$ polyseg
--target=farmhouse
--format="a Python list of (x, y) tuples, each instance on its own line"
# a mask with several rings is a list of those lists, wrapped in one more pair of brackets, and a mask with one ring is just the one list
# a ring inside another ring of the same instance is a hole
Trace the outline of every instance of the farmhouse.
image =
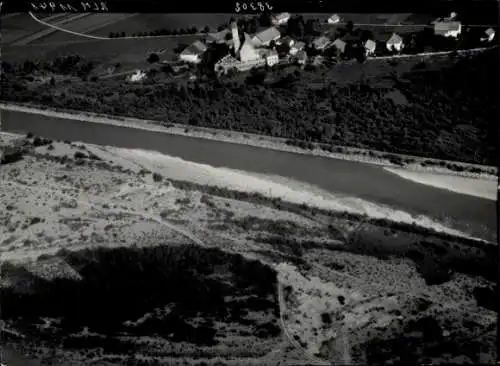
[(485, 32), (485, 37), (484, 37), (480, 40), (490, 42), (493, 40), (495, 36), (495, 32), (493, 28), (488, 28)]
[(317, 50), (323, 50), (327, 48), (332, 42), (328, 37), (324, 36), (321, 36), (312, 41), (313, 47)]
[(273, 27), (264, 30), (258, 33), (252, 38), (252, 42), (255, 47), (269, 46), (271, 42), (271, 41), (275, 41), (279, 39), (281, 35), (277, 28)]
[(347, 46), (346, 42), (341, 39), (337, 38), (333, 43), (333, 44), (340, 53), (344, 53), (345, 52), (346, 44)]
[(182, 51), (179, 57), (182, 61), (193, 63), (198, 63), (201, 61), (201, 57), (206, 50), (207, 50), (207, 46), (200, 41), (198, 40), (192, 44)]
[(276, 26), (286, 24), (290, 18), (290, 13), (284, 12), (286, 13), (281, 13), (272, 18), (272, 24)]
[(330, 24), (335, 24), (340, 22), (340, 17), (336, 14), (334, 14), (328, 18), (327, 22)]
[(290, 48), (289, 52), (292, 56), (297, 54), (297, 53), (305, 48), (305, 43), (301, 41), (297, 41), (299, 42), (295, 42)]
[(372, 40), (367, 40), (364, 45), (365, 51), (367, 56), (368, 55), (372, 55), (375, 53), (376, 47), (376, 42)]
[(230, 33), (229, 29), (225, 29), (223, 30), (215, 33), (211, 33), (207, 35), (206, 42), (211, 43), (225, 43), (227, 42), (227, 38)]
[(389, 51), (401, 51), (404, 45), (403, 46), (403, 41), (401, 37), (395, 33), (393, 33), (386, 43), (386, 46)]
[(461, 32), (461, 23), (457, 21), (439, 21), (434, 24), (434, 31), (435, 35), (438, 35), (446, 37), (452, 37), (456, 38)]

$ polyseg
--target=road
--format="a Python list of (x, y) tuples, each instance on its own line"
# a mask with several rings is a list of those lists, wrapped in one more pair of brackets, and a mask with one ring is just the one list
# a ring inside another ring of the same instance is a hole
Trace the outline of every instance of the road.
[(58, 140), (81, 141), (98, 145), (153, 150), (188, 161), (218, 167), (223, 167), (253, 173), (285, 177), (314, 186), (341, 197), (345, 196), (358, 198), (404, 211), (414, 215), (424, 215), (444, 223), (456, 229), (464, 231), (485, 239), (492, 240), (496, 232), (496, 202), (489, 200), (461, 194), (412, 182), (386, 171), (382, 167), (363, 163), (260, 148), (252, 146), (138, 129), (128, 127), (94, 123), (61, 117), (39, 115), (37, 111), (25, 112), (4, 110), (2, 114), (2, 128), (8, 132), (32, 132), (38, 135)]

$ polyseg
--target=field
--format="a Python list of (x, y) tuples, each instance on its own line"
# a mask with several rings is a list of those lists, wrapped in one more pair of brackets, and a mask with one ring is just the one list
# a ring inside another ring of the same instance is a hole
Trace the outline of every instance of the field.
[[(103, 27), (108, 27), (117, 22), (121, 22), (130, 17), (134, 17), (134, 14), (92, 14), (86, 17), (64, 25), (62, 27), (70, 31), (86, 34), (92, 34)], [(30, 44), (38, 44), (57, 43), (70, 42), (76, 40), (85, 40), (85, 38), (67, 33), (58, 31), (45, 37), (40, 38)]]
[[(155, 360), (164, 364), (250, 365), (311, 364), (312, 357), (339, 363), (348, 360), (358, 363), (390, 362), (402, 356), (412, 363), (443, 363), (461, 359), (476, 363), (492, 363), (496, 356), (496, 316), (493, 293), (497, 271), (496, 246), (442, 234), (420, 227), (381, 220), (372, 220), (344, 212), (330, 212), (246, 191), (236, 191), (202, 183), (216, 177), (206, 170), (191, 180), (175, 180), (183, 172), (162, 168), (162, 157), (149, 153), (1, 134), (0, 146), (8, 155), (0, 167), (0, 225), (2, 264), (2, 329), (4, 345), (31, 358), (63, 366), (102, 363), (109, 365), (140, 364)], [(15, 146), (24, 146), (26, 150), (18, 155), (11, 153)]]
[(227, 22), (234, 14), (193, 14), (138, 14), (133, 17), (99, 29), (90, 33), (94, 35), (107, 37), (110, 32), (124, 32), (129, 36), (135, 33), (146, 32), (164, 29), (177, 30), (194, 27), (202, 30), (205, 26), (209, 26), (212, 30), (216, 30), (218, 26), (222, 25)]
[(174, 49), (180, 45), (188, 45), (200, 37), (190, 35), (172, 38), (167, 37), (147, 39), (125, 39), (91, 40), (59, 44), (34, 45), (24, 46), (5, 46), (2, 50), (2, 55), (3, 61), (10, 63), (24, 62), (26, 60), (32, 60), (49, 61), (59, 56), (77, 54), (88, 59), (93, 60), (103, 68), (105, 68), (118, 62), (125, 68), (136, 68), (143, 67), (147, 65), (146, 59), (149, 53), (161, 49), (166, 49), (166, 52), (161, 56), (166, 60), (171, 59), (175, 59)]
[(44, 30), (46, 27), (36, 22), (27, 14), (27, 13), (24, 13), (16, 15), (6, 18), (7, 19), (0, 18), (1, 24), (1, 32), (2, 32), (0, 40), (2, 46), (7, 45), (15, 41), (25, 37), (31, 34)]

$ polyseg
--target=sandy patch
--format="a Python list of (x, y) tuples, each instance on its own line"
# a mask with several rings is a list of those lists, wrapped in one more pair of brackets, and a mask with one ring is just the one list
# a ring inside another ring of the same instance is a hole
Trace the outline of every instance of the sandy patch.
[(365, 214), (373, 218), (382, 218), (410, 224), (414, 223), (419, 226), (428, 227), (457, 236), (469, 236), (464, 233), (447, 227), (423, 215), (415, 217), (408, 213), (385, 206), (372, 203), (358, 198), (334, 195), (311, 185), (283, 177), (269, 176), (258, 174), (254, 174), (243, 171), (217, 167), (213, 167), (209, 165), (191, 162), (178, 158), (165, 155), (157, 152), (138, 149), (127, 149), (108, 147), (107, 150), (129, 161), (173, 179), (190, 181), (196, 183), (223, 187), (234, 190), (259, 193), (271, 197), (278, 197), (286, 201), (300, 204), (305, 203), (323, 209), (338, 211), (345, 211), (357, 214)]
[(468, 195), (479, 197), (491, 200), (497, 200), (497, 182), (492, 179), (478, 179), (467, 177), (463, 177), (452, 175), (424, 172), (414, 172), (403, 169), (385, 167), (384, 169), (405, 179), (407, 179), (417, 183), (428, 185), (438, 188), (444, 189), (458, 193)]

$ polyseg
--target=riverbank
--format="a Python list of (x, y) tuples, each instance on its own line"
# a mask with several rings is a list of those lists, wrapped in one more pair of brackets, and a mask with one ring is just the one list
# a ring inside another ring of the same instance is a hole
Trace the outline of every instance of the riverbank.
[(70, 110), (63, 110), (30, 105), (8, 104), (0, 103), (0, 109), (37, 114), (54, 117), (133, 128), (155, 132), (186, 136), (246, 145), (280, 151), (352, 161), (393, 168), (401, 168), (411, 171), (444, 174), (478, 179), (497, 180), (497, 167), (488, 166), (452, 161), (389, 153), (378, 151), (340, 146), (335, 147), (342, 152), (327, 151), (316, 144), (309, 144), (312, 149), (292, 145), (286, 139), (254, 134), (200, 127), (194, 127), (170, 123), (166, 126), (157, 121), (122, 117)]

